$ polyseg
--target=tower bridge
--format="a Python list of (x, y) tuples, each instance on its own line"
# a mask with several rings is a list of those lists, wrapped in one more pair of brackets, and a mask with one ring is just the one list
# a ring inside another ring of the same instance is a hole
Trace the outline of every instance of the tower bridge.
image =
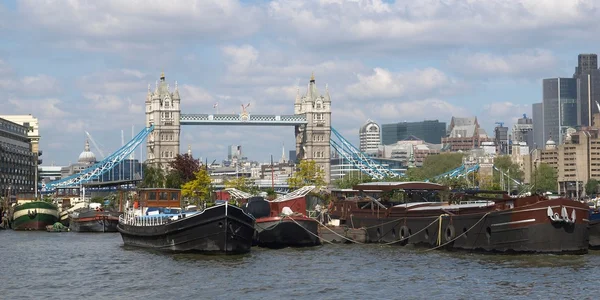
[(319, 167), (324, 171), (325, 179), (329, 183), (330, 171), (331, 101), (327, 85), (324, 96), (318, 92), (314, 75), (312, 75), (308, 84), (306, 93), (301, 97), (299, 88), (295, 99), (293, 115), (280, 115), (250, 114), (247, 110), (247, 106), (242, 105), (241, 114), (181, 114), (180, 97), (177, 82), (172, 93), (163, 73), (152, 92), (149, 86), (146, 101), (146, 127), (154, 126), (154, 131), (150, 134), (147, 144), (147, 162), (165, 168), (180, 152), (180, 125), (230, 125), (253, 126), (291, 126), (295, 128), (296, 151), (298, 160), (314, 160)]
[(331, 127), (331, 98), (326, 84), (324, 94), (319, 93), (314, 76), (311, 76), (305, 93), (301, 95), (298, 88), (294, 103), (294, 114), (279, 115), (261, 114), (251, 114), (243, 104), (240, 114), (181, 114), (181, 101), (177, 81), (172, 92), (163, 72), (152, 91), (149, 84), (145, 104), (145, 128), (128, 143), (101, 161), (78, 173), (43, 186), (42, 191), (51, 192), (58, 187), (75, 186), (95, 181), (131, 154), (146, 139), (147, 155), (146, 163), (165, 168), (180, 152), (180, 126), (203, 125), (271, 126), (294, 126), (297, 160), (313, 160), (324, 172), (326, 183), (330, 181), (330, 157), (332, 148), (342, 157), (367, 175), (377, 179), (400, 176), (398, 174), (383, 167), (361, 152)]

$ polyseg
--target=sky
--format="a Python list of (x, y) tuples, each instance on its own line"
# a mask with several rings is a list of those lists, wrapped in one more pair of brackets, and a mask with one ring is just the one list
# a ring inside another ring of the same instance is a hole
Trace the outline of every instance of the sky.
[[(241, 112), (240, 105), (250, 103), (249, 114), (292, 114), (296, 91), (304, 94), (312, 72), (321, 93), (328, 84), (332, 102), (332, 126), (358, 147), (358, 128), (369, 119), (381, 124), (405, 121), (439, 120), (449, 123), (451, 117), (477, 116), (481, 125), (491, 134), (496, 122), (509, 126), (524, 114), (531, 115), (531, 104), (542, 101), (542, 78), (572, 77), (579, 53), (599, 53), (600, 2), (588, 0), (419, 0), (347, 0), (199, 1), (129, 0), (78, 1), (25, 0), (0, 2), (0, 114), (31, 114), (39, 119), (43, 165), (65, 165), (76, 161), (83, 148), (88, 131), (106, 156), (121, 147), (122, 133), (126, 142), (144, 126), (144, 104), (148, 83), (154, 85), (163, 70), (172, 87), (177, 80), (180, 91), (182, 113), (217, 113), (213, 106), (217, 101), (220, 113)], [(226, 158), (228, 145), (239, 144), (250, 159), (266, 162), (294, 147), (294, 127), (202, 126), (181, 126), (181, 152), (191, 147), (194, 157), (219, 161)]]

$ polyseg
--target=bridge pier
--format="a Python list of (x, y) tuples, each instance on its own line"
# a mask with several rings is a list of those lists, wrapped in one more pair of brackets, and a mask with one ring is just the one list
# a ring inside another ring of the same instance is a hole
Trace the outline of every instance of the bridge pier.
[(305, 115), (307, 123), (295, 126), (297, 160), (314, 160), (318, 166), (322, 168), (325, 174), (324, 178), (327, 183), (330, 183), (330, 152), (331, 124), (331, 102), (327, 84), (325, 95), (320, 95), (317, 89), (314, 76), (313, 74), (309, 82), (306, 94), (301, 97), (298, 89), (295, 101), (295, 114), (300, 115)]
[(157, 82), (154, 92), (150, 92), (150, 84), (148, 87), (148, 94), (145, 102), (146, 112), (146, 128), (154, 124), (154, 130), (147, 139), (147, 159), (146, 163), (163, 169), (167, 169), (169, 164), (180, 152), (180, 98), (177, 83), (175, 83), (175, 90), (171, 94), (169, 86), (166, 82), (164, 73), (161, 73), (160, 82)]

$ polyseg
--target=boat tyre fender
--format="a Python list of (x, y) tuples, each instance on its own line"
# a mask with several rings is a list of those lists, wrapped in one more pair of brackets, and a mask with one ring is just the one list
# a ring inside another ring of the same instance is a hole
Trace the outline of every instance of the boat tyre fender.
[(452, 224), (448, 224), (450, 225), (447, 225), (445, 231), (444, 230), (446, 242), (450, 242), (451, 240), (455, 238), (455, 234), (456, 234), (454, 226)]
[(402, 226), (399, 231), (400, 235), (401, 242), (398, 243), (401, 245), (406, 245), (408, 242), (408, 238), (406, 238), (410, 236), (410, 231), (408, 227), (406, 226)]

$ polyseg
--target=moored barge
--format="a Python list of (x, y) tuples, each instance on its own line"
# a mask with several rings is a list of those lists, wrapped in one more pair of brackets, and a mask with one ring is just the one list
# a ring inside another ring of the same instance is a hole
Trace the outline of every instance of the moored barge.
[(241, 208), (225, 204), (211, 207), (199, 212), (181, 212), (177, 214), (163, 214), (143, 215), (144, 207), (152, 206), (157, 207), (161, 201), (165, 207), (174, 207), (175, 203), (180, 204), (180, 190), (150, 189), (140, 190), (141, 209), (129, 211), (120, 217), (117, 229), (120, 233), (125, 245), (149, 248), (163, 251), (178, 252), (196, 252), (226, 254), (233, 254), (246, 253), (250, 251), (254, 234), (254, 218), (244, 212)]
[(438, 184), (421, 182), (375, 182), (355, 185), (356, 196), (345, 199), (334, 201), (329, 210), (330, 216), (353, 228), (364, 227), (367, 231), (369, 242), (404, 245), (411, 244), (434, 248), (438, 248), (507, 253), (563, 253), (582, 254), (588, 252), (588, 208), (584, 203), (564, 198), (549, 199), (540, 195), (532, 195), (521, 197), (511, 197), (504, 192), (492, 191), (474, 191), (459, 193), (450, 193), (447, 187)]

